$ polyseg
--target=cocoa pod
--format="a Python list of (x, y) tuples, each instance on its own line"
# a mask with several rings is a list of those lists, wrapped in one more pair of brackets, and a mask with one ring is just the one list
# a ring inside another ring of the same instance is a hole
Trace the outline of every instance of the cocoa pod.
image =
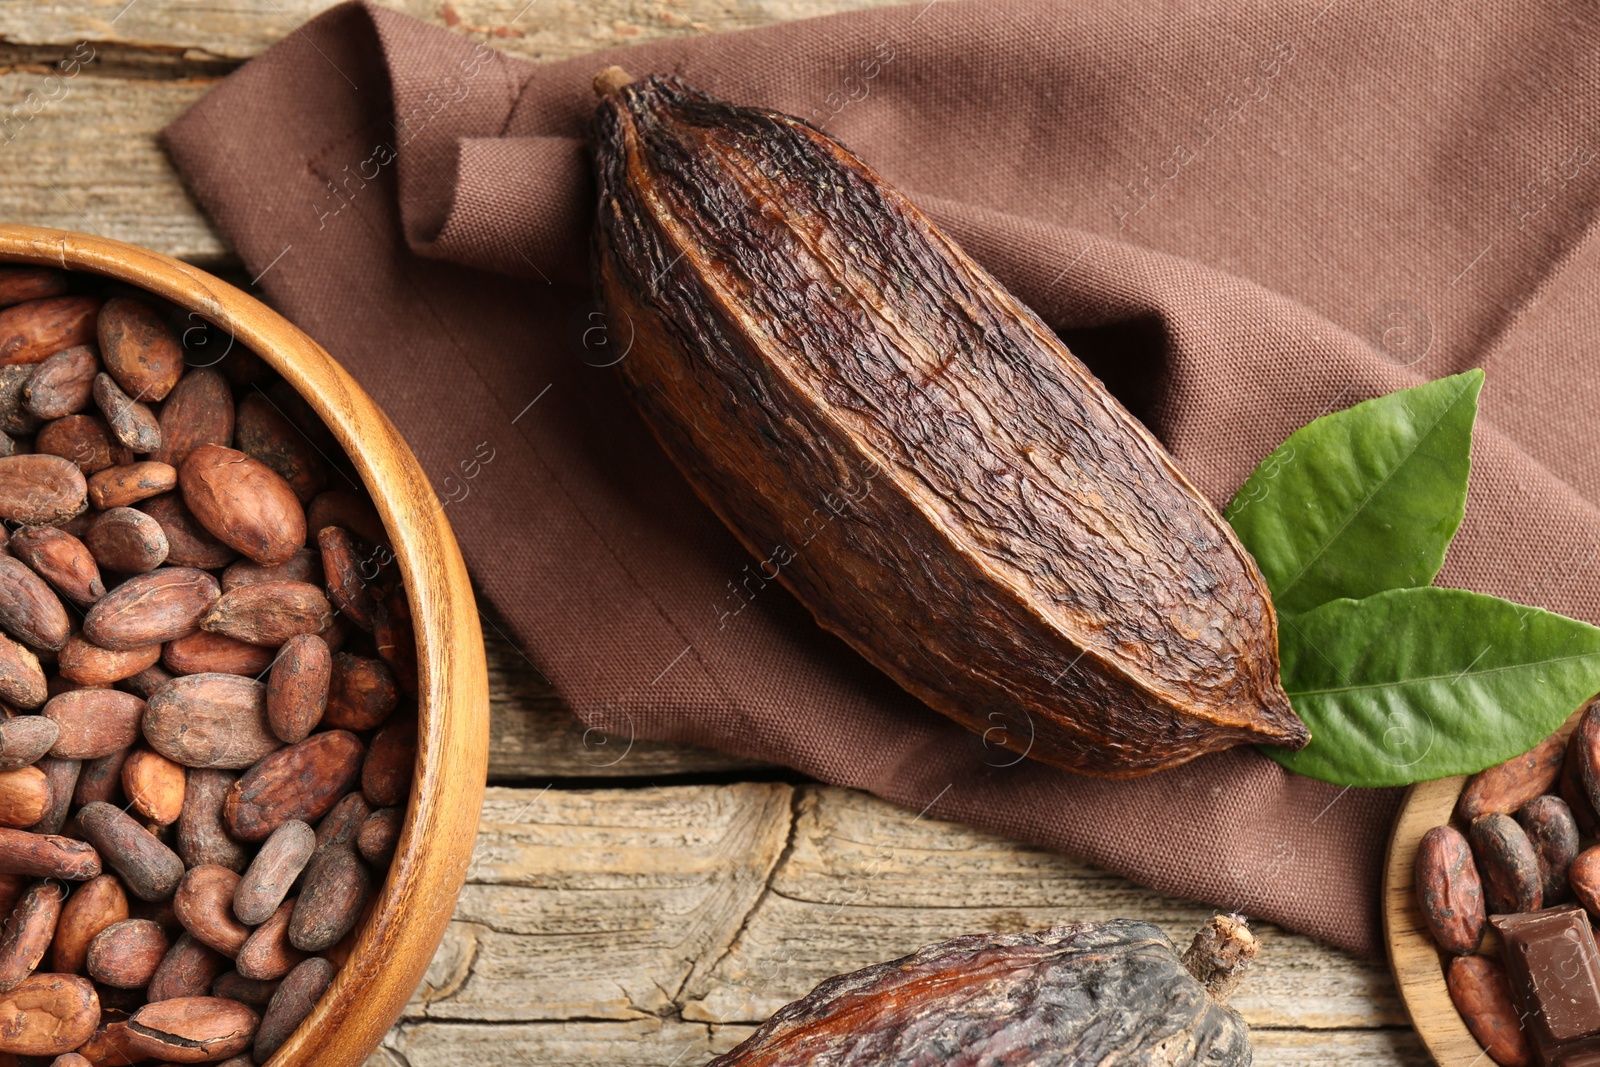
[(306, 957), (305, 953), (293, 947), (288, 940), (289, 925), (296, 902), (295, 898), (288, 898), (253, 931), (235, 959), (235, 966), (242, 977), (258, 981), (273, 981), (281, 978)]
[(289, 484), (271, 468), (234, 449), (206, 444), (197, 446), (179, 467), (179, 484), (185, 503), (198, 522), (219, 540), (262, 565), (283, 564), (306, 542), (305, 512)]
[(327, 703), (322, 719), (323, 725), (335, 728), (361, 731), (374, 728), (387, 719), (398, 705), (399, 693), (393, 674), (383, 661), (344, 653), (333, 654)]
[(45, 814), (34, 824), (26, 829), (36, 834), (59, 834), (67, 824), (76, 785), (82, 765), (79, 761), (45, 757), (35, 765), (45, 774), (50, 790), (50, 804)]
[[(364, 495), (341, 489), (331, 489), (317, 495), (307, 507), (307, 528), (312, 531), (319, 531), (326, 527), (340, 527), (352, 532), (370, 545), (387, 545), (389, 541), (387, 532), (373, 502)], [(392, 554), (386, 554), (384, 559), (392, 558)]]
[(250, 930), (234, 916), (232, 905), (234, 895), (241, 881), (239, 874), (225, 867), (214, 865), (192, 867), (183, 877), (174, 896), (174, 911), (185, 930), (202, 943), (230, 958), (236, 955), (250, 935)]
[(183, 354), (177, 339), (159, 311), (146, 302), (130, 298), (112, 297), (100, 310), (97, 321), (97, 337), (105, 368), (126, 392), (142, 400), (158, 401), (164, 399), (177, 383), (184, 370)]
[(408, 715), (398, 721), (392, 721), (381, 728), (371, 740), (361, 775), (361, 791), (376, 808), (402, 804), (408, 795), (413, 778), (418, 745), (418, 725), (415, 715)]
[(83, 762), (75, 784), (73, 802), (80, 807), (97, 801), (109, 803), (121, 798), (121, 769), (133, 750), (131, 745), (104, 756)]
[(1569, 895), (1567, 871), (1580, 850), (1580, 833), (1569, 806), (1557, 796), (1539, 796), (1518, 811), (1515, 817), (1526, 833), (1539, 861), (1542, 881), (1542, 902), (1547, 907), (1564, 902)]
[(222, 591), (226, 593), (241, 586), (263, 582), (285, 580), (320, 585), (324, 582), (320, 551), (302, 547), (284, 563), (274, 566), (263, 566), (247, 559), (240, 560), (230, 565), (222, 575), (221, 584)]
[(332, 622), (332, 608), (322, 590), (307, 583), (291, 581), (271, 581), (245, 585), (222, 595), (201, 622), (202, 629), (253, 644), (275, 648), (291, 638), (304, 634), (318, 634), (326, 630)]
[(83, 635), (98, 646), (117, 651), (126, 651), (176, 639), (198, 631), (200, 620), (221, 594), (216, 579), (203, 571), (183, 566), (170, 566), (128, 579), (97, 602), (88, 612), (83, 623)]
[(317, 853), (306, 868), (300, 893), (290, 919), (289, 940), (294, 947), (309, 953), (317, 953), (330, 948), (355, 927), (372, 888), (371, 873), (356, 852), (349, 848), (335, 848)]
[(123, 764), (121, 775), (124, 792), (134, 809), (150, 821), (163, 826), (176, 822), (182, 811), (186, 789), (186, 771), (183, 766), (152, 750), (140, 748), (133, 751)]
[(177, 470), (166, 463), (146, 460), (107, 468), (89, 477), (87, 483), (90, 503), (97, 509), (106, 510), (118, 507), (127, 507), (174, 489), (177, 483)]
[(212, 864), (243, 872), (249, 861), (249, 851), (227, 834), (222, 819), (224, 801), (228, 791), (238, 776), (228, 771), (213, 769), (192, 769), (189, 774), (183, 810), (177, 826), (177, 849), (186, 864), (191, 867)]
[(143, 574), (153, 571), (165, 561), (169, 550), (165, 535), (159, 523), (144, 513), (128, 507), (117, 507), (104, 512), (98, 516), (84, 539), (97, 562), (110, 570), (131, 574)]
[(77, 537), (57, 527), (45, 526), (24, 526), (13, 532), (10, 544), (11, 554), (25, 563), (62, 595), (82, 606), (88, 606), (103, 597), (106, 591), (97, 562), (88, 547)]
[(271, 731), (266, 719), (264, 683), (238, 675), (211, 673), (177, 677), (156, 691), (148, 701), (143, 724), (145, 737), (156, 751), (186, 766), (237, 769), (249, 767), (282, 746)]
[(394, 855), (403, 826), (404, 811), (397, 807), (390, 807), (374, 811), (363, 824), (357, 838), (358, 852), (377, 869), (387, 865)]
[[(1180, 764), (1207, 752), (1251, 742), (1302, 748), (1310, 739), (1279, 684), (1275, 614), (1260, 573), (1231, 530), (1152, 436), (1036, 316), (846, 149), (797, 118), (716, 102), (671, 77), (651, 77), (606, 95), (593, 134), (599, 180), (596, 282), (619, 336), (632, 321), (638, 336), (619, 370), (632, 399), (678, 468), (747, 546), (774, 546), (840, 505), (835, 486), (859, 486), (848, 505), (779, 576), (820, 621), (911, 693), (971, 730), (992, 733), (996, 714), (1035, 729), (1005, 732), (1017, 751), (1076, 772), (1124, 778)], [(823, 276), (834, 280), (829, 299), (795, 299)], [(670, 293), (655, 284), (664, 263), (675, 263)], [(763, 171), (762, 196), (749, 196), (751, 166)], [(937, 375), (936, 392), (905, 387)], [(721, 403), (733, 391), (753, 402)], [(849, 247), (848, 269), (832, 255)]]
[[(267, 836), (249, 867), (239, 881), (232, 902), (233, 912), (242, 923), (252, 927), (266, 922), (280, 907), (294, 883), (309, 862), (316, 845), (316, 834), (307, 822), (296, 819), (285, 822)], [(276, 977), (263, 975), (251, 975), (255, 977)]]
[(75, 889), (63, 905), (50, 955), (50, 969), (60, 973), (82, 973), (86, 966), (89, 945), (100, 932), (113, 925), (129, 918), (128, 900), (120, 882), (115, 875), (101, 874)]
[(37, 882), (27, 889), (12, 910), (0, 935), (0, 995), (12, 991), (31, 975), (43, 959), (54, 937), (66, 892), (58, 881)]
[(59, 295), (21, 302), (0, 310), (0, 365), (35, 365), (61, 349), (89, 343), (95, 340), (95, 317), (102, 303), (98, 297), (78, 295)]
[(99, 933), (89, 945), (86, 963), (89, 975), (103, 984), (122, 989), (141, 989), (147, 986), (170, 947), (166, 932), (156, 923), (146, 919), (129, 919), (114, 924)]
[(169, 642), (165, 647), (162, 657), (164, 664), (175, 674), (224, 673), (257, 677), (273, 665), (274, 657), (273, 649), (240, 641), (227, 636), (203, 630), (197, 633)]
[(183, 932), (173, 944), (149, 982), (146, 995), (149, 1002), (190, 997), (204, 996), (211, 991), (213, 982), (228, 968), (229, 962), (227, 958), (200, 942), (187, 932)]
[(287, 743), (303, 741), (322, 719), (327, 701), (332, 665), (332, 656), (324, 639), (314, 635), (299, 635), (285, 642), (272, 666), (268, 681), (267, 704), (269, 723), (275, 735)]
[(19, 265), (0, 266), (0, 307), (6, 307), (26, 301), (61, 295), (68, 290), (68, 276), (65, 271), (53, 268)]
[[(71, 462), (85, 478), (115, 465), (132, 462), (132, 454), (118, 442), (114, 441), (110, 427), (100, 418), (90, 415), (71, 415), (52, 421), (39, 429), (34, 441), (35, 453), (58, 457)], [(85, 483), (85, 497), (87, 501), (87, 488)]]
[[(0, 366), (0, 431), (10, 435), (32, 434), (39, 424), (39, 420), (28, 411), (23, 402), (22, 394), (34, 372), (33, 366)], [(17, 452), (14, 440), (3, 454), (10, 456)]]
[(106, 863), (120, 875), (128, 891), (141, 900), (153, 902), (163, 901), (172, 895), (184, 873), (183, 863), (175, 853), (125, 812), (107, 803), (98, 802), (85, 805), (77, 815), (85, 839), (97, 850)]
[(258, 1063), (263, 1063), (278, 1051), (313, 1008), (331, 983), (335, 967), (327, 960), (313, 957), (298, 964), (283, 980), (264, 1013), (254, 1042), (253, 1055)]
[(72, 975), (52, 974), (34, 974), (4, 995), (0, 995), (0, 1052), (29, 1056), (47, 1057), (60, 1055), (82, 1047), (94, 1034), (101, 1012), (99, 999), (91, 983), (86, 979)]
[[(417, 648), (410, 607), (403, 588), (395, 587), (378, 605), (374, 620), (373, 637), (379, 656), (390, 668), (401, 689), (409, 695), (416, 696), (418, 683)], [(336, 644), (329, 634), (330, 648)]]
[(178, 493), (167, 493), (150, 498), (139, 505), (139, 509), (157, 520), (162, 527), (169, 544), (168, 562), (173, 565), (211, 570), (226, 566), (236, 558), (237, 554), (233, 549), (214, 538), (191, 514)]
[(103, 372), (95, 376), (92, 388), (92, 394), (106, 421), (115, 440), (135, 454), (144, 455), (157, 451), (161, 444), (161, 433), (158, 420), (149, 407), (127, 395), (109, 374)]
[(369, 632), (373, 629), (377, 608), (377, 597), (371, 585), (378, 575), (371, 556), (371, 550), (355, 541), (347, 531), (339, 527), (325, 527), (316, 533), (330, 600), (337, 609), (354, 624)]
[(39, 822), (50, 810), (52, 799), (52, 789), (44, 772), (36, 767), (29, 766), (0, 772), (0, 826), (22, 829), (30, 828)]
[(131, 1048), (139, 1054), (176, 1063), (204, 1063), (225, 1059), (248, 1048), (259, 1023), (257, 1014), (241, 1003), (216, 997), (171, 998), (145, 1005), (128, 1019)]
[(227, 447), (234, 441), (235, 409), (232, 394), (224, 377), (213, 368), (199, 368), (183, 376), (167, 399), (160, 416), (162, 443), (150, 458), (178, 468), (195, 448), (203, 443)]
[(54, 721), (39, 715), (26, 715), (0, 721), (0, 770), (13, 770), (33, 764), (47, 753), (59, 734), (59, 728)]
[(59, 729), (58, 739), (51, 749), (51, 755), (61, 759), (91, 760), (125, 749), (137, 740), (146, 703), (135, 695), (115, 690), (90, 688), (70, 691), (54, 697), (43, 706), (42, 714), (55, 722)]
[(19, 454), (0, 458), (0, 519), (22, 524), (51, 524), (65, 521), (83, 512), (88, 506), (87, 485), (84, 474), (72, 461), (55, 455), (37, 454)]
[(302, 504), (307, 503), (326, 487), (327, 473), (316, 449), (303, 434), (284, 417), (263, 393), (246, 394), (238, 406), (235, 428), (235, 444), (238, 449), (272, 469), (289, 484)]
[(1473, 1035), (1494, 1061), (1504, 1067), (1526, 1067), (1533, 1062), (1528, 1038), (1522, 1027), (1520, 1014), (1512, 1001), (1509, 983), (1503, 967), (1496, 961), (1484, 956), (1466, 955), (1452, 958), (1447, 973), (1447, 984), (1452, 1001)]
[(49, 420), (83, 412), (91, 401), (93, 379), (100, 369), (96, 348), (88, 345), (77, 345), (60, 350), (39, 363), (21, 391), (21, 398), (26, 409), (39, 419)]
[(279, 827), (292, 820), (312, 821), (322, 817), (356, 782), (361, 772), (364, 745), (354, 734), (343, 730), (327, 730), (267, 756), (245, 773), (229, 790), (224, 803), (224, 823), (230, 835), (239, 840), (251, 843), (264, 840)]
[(1469, 824), (1482, 815), (1493, 813), (1510, 814), (1553, 788), (1560, 774), (1565, 754), (1565, 743), (1561, 735), (1552, 735), (1529, 751), (1471, 776), (1462, 792), (1458, 805), (1458, 815), (1463, 822)]
[(373, 810), (360, 792), (353, 792), (340, 799), (316, 827), (317, 842), (316, 853), (353, 848), (361, 828)]
[(1519, 913), (1538, 910), (1542, 900), (1542, 876), (1537, 856), (1525, 832), (1510, 815), (1491, 813), (1479, 817), (1469, 827), (1468, 835), (1472, 850), (1481, 866), (1488, 911), (1493, 914)]
[(279, 984), (279, 980), (260, 980), (247, 978), (235, 970), (229, 970), (220, 975), (213, 983), (212, 990), (213, 995), (236, 1000), (248, 1004), (263, 1007), (269, 1003)]
[(89, 687), (104, 686), (129, 679), (155, 664), (161, 658), (163, 646), (156, 644), (119, 651), (102, 648), (79, 634), (73, 634), (59, 653), (57, 667), (61, 676), (72, 682)]

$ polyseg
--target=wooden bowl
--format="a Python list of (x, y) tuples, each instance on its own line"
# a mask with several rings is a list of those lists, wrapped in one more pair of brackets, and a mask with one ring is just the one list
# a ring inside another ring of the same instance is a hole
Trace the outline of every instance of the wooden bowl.
[[(1382, 899), (1384, 934), (1395, 982), (1415, 1028), (1434, 1060), (1442, 1067), (1493, 1067), (1493, 1063), (1468, 1029), (1450, 998), (1444, 975), (1444, 957), (1424, 923), (1416, 897), (1414, 868), (1421, 837), (1430, 829), (1450, 822), (1468, 776), (1458, 776), (1414, 785), (1407, 792), (1392, 831), (1385, 860)], [(1576, 726), (1581, 712), (1570, 717), (1559, 732), (1567, 737)], [(1492, 929), (1488, 932), (1483, 951), (1494, 952), (1497, 940)]]
[(473, 849), (486, 778), (488, 735), (488, 685), (479, 618), (464, 562), (427, 477), (391, 422), (349, 375), (309, 337), (259, 301), (195, 267), (151, 251), (101, 237), (19, 225), (0, 225), (0, 261), (60, 267), (114, 278), (159, 295), (217, 325), (272, 366), (317, 411), (352, 460), (388, 529), (405, 584), (419, 644), (419, 739), (416, 776), (396, 853), (372, 912), (359, 929), (352, 953), (315, 1009), (269, 1063), (275, 1067), (358, 1067), (397, 1019), (430, 962), (453, 911)]

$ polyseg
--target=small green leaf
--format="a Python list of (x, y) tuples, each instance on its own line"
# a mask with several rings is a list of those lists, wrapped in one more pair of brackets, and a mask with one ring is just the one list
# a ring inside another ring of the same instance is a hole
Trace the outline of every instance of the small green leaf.
[(1464, 513), (1470, 461), (1470, 439), (1484, 373), (1474, 370), (1367, 401), (1315, 420), (1293, 434), (1255, 469), (1224, 513), (1260, 567), (1279, 613), (1293, 615), (1338, 598), (1360, 599), (1384, 590), (1430, 585)]
[(1283, 622), (1279, 637), (1284, 683), (1293, 707), (1313, 733), (1313, 741), (1300, 752), (1261, 749), (1292, 771), (1345, 786), (1390, 786), (1474, 772), (1534, 747), (1600, 689), (1600, 628), (1545, 611), (1462, 590), (1425, 587), (1387, 591), (1359, 601), (1340, 599)]

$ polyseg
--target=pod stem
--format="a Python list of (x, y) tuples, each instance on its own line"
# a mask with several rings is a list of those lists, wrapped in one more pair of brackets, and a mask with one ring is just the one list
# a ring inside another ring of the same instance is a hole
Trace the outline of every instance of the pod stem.
[(595, 94), (602, 98), (618, 93), (625, 86), (632, 83), (634, 79), (625, 69), (619, 66), (613, 65), (600, 70), (595, 76), (592, 83)]
[(1214, 1001), (1224, 1004), (1237, 987), (1261, 947), (1242, 916), (1220, 914), (1212, 917), (1195, 936), (1192, 943), (1182, 956), (1181, 962), (1193, 977), (1203, 985)]

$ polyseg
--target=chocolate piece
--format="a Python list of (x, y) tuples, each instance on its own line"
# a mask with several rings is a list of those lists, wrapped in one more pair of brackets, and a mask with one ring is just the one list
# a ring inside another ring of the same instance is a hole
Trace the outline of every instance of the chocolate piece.
[(1503, 960), (1511, 981), (1513, 995), (1523, 1013), (1526, 1029), (1536, 1048), (1538, 1062), (1545, 1065), (1591, 1063), (1589, 1051), (1600, 1047), (1594, 1036), (1600, 1034), (1600, 954), (1586, 912), (1575, 904), (1533, 912), (1491, 917), (1503, 940)]

